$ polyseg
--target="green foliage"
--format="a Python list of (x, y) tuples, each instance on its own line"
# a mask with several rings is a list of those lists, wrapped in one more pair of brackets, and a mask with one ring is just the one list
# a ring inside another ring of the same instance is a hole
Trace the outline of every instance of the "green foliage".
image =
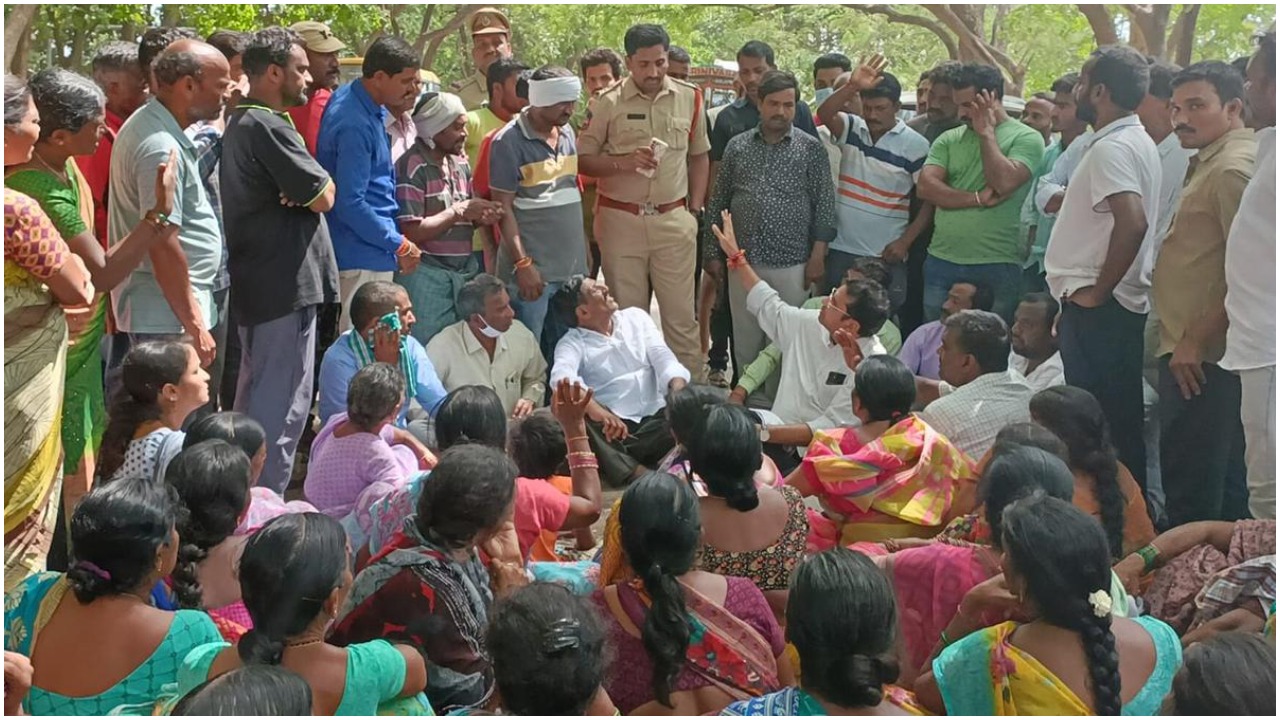
[[(735, 58), (736, 50), (749, 39), (761, 39), (773, 45), (779, 66), (797, 73), (807, 98), (812, 96), (811, 62), (823, 52), (840, 51), (854, 59), (879, 51), (891, 60), (889, 68), (908, 89), (914, 88), (917, 75), (947, 57), (942, 41), (928, 29), (894, 22), (841, 5), (579, 5), (523, 4), (506, 6), (513, 25), (513, 43), (517, 56), (533, 66), (551, 62), (573, 68), (584, 51), (603, 45), (621, 50), (624, 31), (636, 22), (661, 22), (675, 43), (689, 50), (697, 66)], [(326, 21), (356, 54), (379, 33), (397, 32), (412, 43), (419, 35), (426, 12), (433, 12), (428, 30), (436, 30), (455, 15), (458, 5), (262, 4), (208, 4), (43, 5), (34, 25), (29, 54), (32, 68), (52, 64), (84, 70), (97, 46), (114, 39), (135, 39), (147, 26), (163, 21), (194, 29), (203, 36), (219, 28), (246, 30), (309, 19)], [(1026, 68), (1027, 93), (1046, 88), (1059, 75), (1078, 68), (1095, 44), (1089, 25), (1074, 5), (1011, 5), (993, 42)], [(1274, 4), (1203, 5), (1197, 27), (1193, 59), (1220, 58), (1227, 60), (1252, 52), (1251, 34), (1275, 21)], [(470, 55), (464, 32), (455, 32), (442, 39), (431, 68), (447, 83), (470, 72)], [(984, 32), (990, 41), (996, 11), (988, 7)], [(929, 17), (923, 7), (895, 5), (900, 12)], [(1112, 12), (1123, 22), (1123, 12), (1113, 5)]]

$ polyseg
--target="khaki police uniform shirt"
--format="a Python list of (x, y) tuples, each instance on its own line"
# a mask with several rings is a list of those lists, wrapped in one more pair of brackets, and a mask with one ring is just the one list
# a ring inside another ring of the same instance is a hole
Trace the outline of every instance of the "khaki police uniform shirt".
[(472, 111), (480, 108), (488, 99), (488, 93), (485, 74), (476, 71), (463, 80), (454, 83), (452, 90), (462, 101), (467, 111)]
[[(1236, 128), (1200, 150), (1190, 160), (1179, 207), (1167, 236), (1160, 247), (1152, 279), (1152, 292), (1160, 326), (1157, 356), (1170, 354), (1192, 325), (1213, 307), (1222, 307), (1226, 296), (1225, 253), (1228, 234), (1241, 202), (1243, 192), (1253, 173), (1256, 145), (1253, 131)], [(1217, 363), (1225, 352), (1225, 331), (1209, 339), (1201, 350), (1203, 362)]]
[(695, 86), (666, 76), (662, 89), (651, 99), (644, 96), (629, 76), (602, 92), (595, 100), (589, 123), (578, 138), (579, 155), (597, 155), (626, 156), (657, 138), (669, 146), (652, 180), (637, 172), (619, 174), (597, 179), (599, 193), (619, 202), (663, 204), (686, 198), (688, 194), (688, 156), (708, 153), (710, 145), (700, 93)]

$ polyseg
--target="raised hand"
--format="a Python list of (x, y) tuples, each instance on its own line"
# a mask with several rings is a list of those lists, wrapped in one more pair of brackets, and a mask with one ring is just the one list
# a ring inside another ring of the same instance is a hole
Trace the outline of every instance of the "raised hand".
[(733, 225), (731, 213), (727, 210), (723, 210), (721, 213), (722, 224), (718, 226), (713, 223), (712, 228), (713, 235), (717, 238), (723, 253), (729, 258), (737, 254), (739, 250)]
[(881, 74), (887, 66), (887, 60), (879, 53), (875, 53), (868, 58), (864, 57), (853, 70), (850, 77), (849, 84), (855, 87), (860, 91), (874, 88), (879, 82)]
[(552, 413), (565, 429), (575, 428), (583, 424), (594, 394), (592, 389), (583, 387), (580, 383), (562, 379), (558, 383), (553, 393), (552, 400)]

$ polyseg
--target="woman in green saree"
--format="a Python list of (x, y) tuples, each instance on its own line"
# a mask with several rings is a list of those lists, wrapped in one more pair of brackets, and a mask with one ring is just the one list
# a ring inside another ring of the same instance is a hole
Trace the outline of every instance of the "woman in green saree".
[(63, 503), (68, 512), (89, 489), (95, 470), (94, 456), (105, 426), (106, 417), (99, 344), (108, 327), (108, 292), (137, 267), (156, 240), (166, 232), (159, 226), (173, 205), (176, 176), (173, 160), (158, 167), (155, 182), (156, 207), (134, 231), (105, 250), (95, 237), (93, 224), (94, 210), (92, 195), (73, 158), (94, 153), (104, 129), (105, 98), (93, 81), (65, 70), (50, 68), (34, 74), (28, 86), (40, 116), (40, 134), (28, 161), (5, 169), (5, 186), (29, 196), (39, 204), (71, 251), (85, 263), (98, 293), (89, 304), (69, 311), (70, 339), (66, 357), (65, 390), (62, 407), (63, 474)]
[[(83, 263), (68, 248), (41, 209), (29, 196), (5, 187), (4, 278), (4, 426), (5, 588), (10, 589), (29, 575), (44, 570), (56, 520), (62, 476), (61, 408), (68, 331), (63, 307), (83, 305), (93, 297), (94, 289)], [(28, 162), (39, 133), (39, 116), (25, 83), (12, 76), (5, 76), (4, 151), (6, 167)]]

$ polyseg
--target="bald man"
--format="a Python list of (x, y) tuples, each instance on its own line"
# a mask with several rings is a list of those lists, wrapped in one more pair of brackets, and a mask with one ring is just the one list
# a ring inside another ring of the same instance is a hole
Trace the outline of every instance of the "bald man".
[[(118, 367), (129, 347), (148, 340), (186, 338), (192, 343), (203, 366), (215, 358), (216, 347), (210, 331), (217, 321), (212, 290), (223, 251), (219, 220), (201, 183), (195, 148), (183, 130), (198, 121), (219, 119), (232, 88), (229, 65), (222, 52), (199, 40), (185, 39), (173, 43), (157, 57), (153, 66), (153, 98), (135, 113), (116, 137), (111, 160), (108, 221), (108, 235), (115, 243), (145, 219), (159, 235), (149, 252), (149, 262), (144, 262), (110, 292), (118, 330), (113, 338), (109, 368)], [(167, 161), (175, 154), (177, 178), (174, 202), (167, 215), (160, 212), (156, 189), (156, 165)]]

